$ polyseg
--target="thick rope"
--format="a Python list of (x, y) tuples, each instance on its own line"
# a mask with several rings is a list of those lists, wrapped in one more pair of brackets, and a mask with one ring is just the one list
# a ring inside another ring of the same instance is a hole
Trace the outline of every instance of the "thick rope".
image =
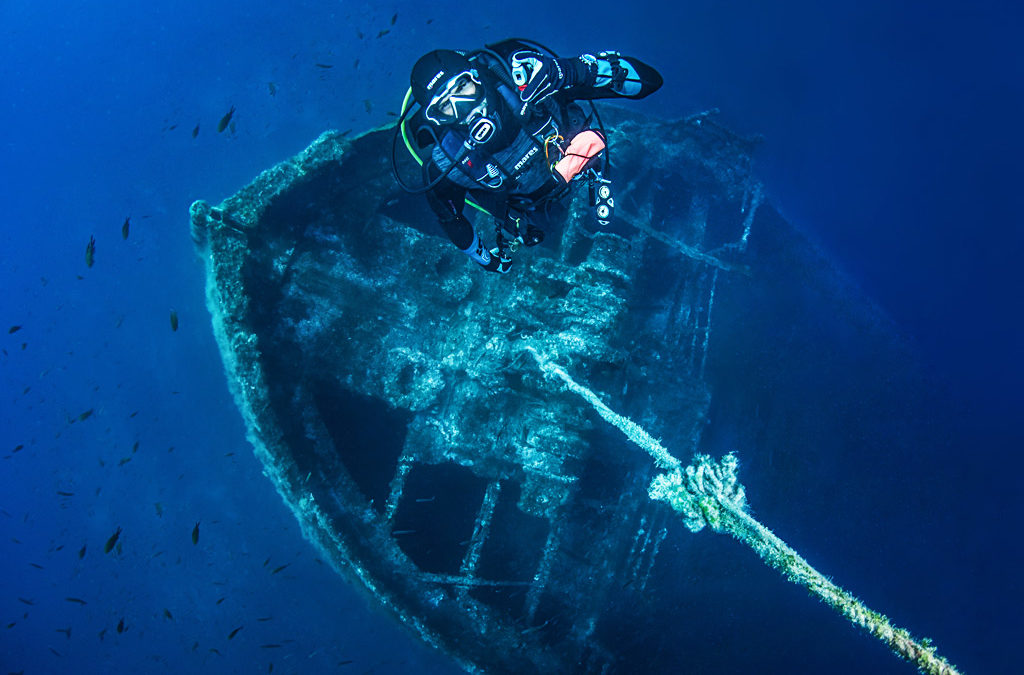
[(651, 499), (666, 502), (681, 515), (687, 528), (696, 533), (706, 526), (717, 532), (727, 532), (752, 548), (768, 564), (778, 570), (792, 582), (803, 586), (852, 622), (880, 640), (900, 657), (915, 663), (921, 672), (931, 675), (958, 675), (959, 671), (938, 654), (928, 638), (918, 641), (908, 631), (893, 626), (887, 617), (868, 608), (851, 594), (830, 581), (811, 566), (796, 551), (747, 513), (744, 488), (737, 481), (738, 461), (732, 452), (717, 462), (705, 455), (696, 455), (692, 464), (682, 471), (680, 462), (642, 428), (631, 420), (613, 411), (589, 389), (575, 382), (567, 372), (528, 344), (525, 348), (531, 353), (544, 373), (563, 382), (568, 389), (588, 402), (602, 418), (618, 428), (633, 442), (649, 453), (664, 473), (654, 477), (648, 492)]

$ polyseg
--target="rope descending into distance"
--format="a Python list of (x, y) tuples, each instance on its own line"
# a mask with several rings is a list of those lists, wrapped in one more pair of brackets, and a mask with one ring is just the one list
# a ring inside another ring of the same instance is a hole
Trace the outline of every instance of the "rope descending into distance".
[(905, 629), (894, 627), (887, 617), (868, 608), (851, 594), (827, 579), (777, 536), (747, 513), (744, 489), (737, 481), (738, 460), (732, 452), (717, 462), (707, 455), (696, 455), (692, 464), (682, 471), (681, 464), (660, 443), (633, 421), (611, 410), (589, 389), (575, 382), (567, 372), (528, 344), (525, 349), (531, 353), (540, 368), (548, 377), (560, 379), (569, 390), (585, 399), (601, 417), (622, 431), (629, 439), (649, 453), (664, 472), (654, 478), (648, 492), (651, 499), (666, 502), (681, 515), (688, 529), (696, 533), (706, 526), (717, 532), (727, 532), (752, 548), (769, 565), (780, 571), (789, 580), (806, 588), (849, 620), (886, 644), (897, 655), (916, 664), (920, 671), (932, 675), (958, 675), (959, 671), (938, 654), (929, 639), (917, 640)]

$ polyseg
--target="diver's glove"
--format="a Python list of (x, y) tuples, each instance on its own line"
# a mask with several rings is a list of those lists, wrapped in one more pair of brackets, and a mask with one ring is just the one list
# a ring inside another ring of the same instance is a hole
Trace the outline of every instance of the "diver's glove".
[(511, 59), (513, 80), (518, 89), (520, 98), (523, 102), (535, 104), (562, 89), (570, 86), (573, 73), (563, 59), (556, 59), (531, 50), (520, 50), (512, 54)]
[[(469, 246), (462, 250), (465, 254), (481, 266), (486, 270), (503, 274), (508, 272), (511, 266), (511, 260), (504, 252), (497, 248), (490, 250), (484, 247), (483, 242), (473, 230), (473, 238)], [(459, 218), (465, 218), (460, 215)]]
[(511, 268), (512, 262), (511, 258), (501, 254), (500, 250), (496, 248), (490, 251), (489, 261), (486, 263), (480, 263), (485, 270), (502, 274), (508, 273)]

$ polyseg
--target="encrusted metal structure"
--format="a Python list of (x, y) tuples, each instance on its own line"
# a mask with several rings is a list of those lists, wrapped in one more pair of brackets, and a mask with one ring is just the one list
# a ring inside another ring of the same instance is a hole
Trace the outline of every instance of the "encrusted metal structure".
[[(510, 275), (482, 273), (437, 232), (422, 198), (398, 192), (390, 172), (391, 128), (350, 139), (329, 131), (293, 159), (272, 167), (219, 206), (197, 201), (191, 209), (193, 237), (206, 266), (208, 303), (229, 379), (266, 474), (331, 563), (427, 641), (448, 652), (468, 670), (517, 673), (622, 673), (625, 647), (616, 635), (632, 601), (645, 593), (673, 516), (646, 495), (654, 465), (595, 425), (593, 413), (546, 381), (523, 347), (531, 346), (558, 360), (685, 457), (697, 447), (710, 402), (704, 376), (720, 276), (747, 274), (743, 254), (761, 202), (761, 188), (749, 173), (752, 142), (726, 131), (708, 114), (674, 122), (646, 120), (607, 110), (617, 192), (616, 222), (601, 230), (580, 195), (563, 228), (536, 249), (520, 251)], [(488, 233), (493, 225), (480, 219), (477, 229)]]

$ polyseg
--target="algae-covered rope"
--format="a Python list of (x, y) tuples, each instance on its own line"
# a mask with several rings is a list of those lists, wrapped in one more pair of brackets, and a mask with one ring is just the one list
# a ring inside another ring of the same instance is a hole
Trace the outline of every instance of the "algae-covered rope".
[(851, 594), (827, 579), (777, 536), (747, 513), (744, 488), (737, 481), (738, 461), (732, 452), (717, 462), (705, 455), (696, 455), (692, 464), (683, 470), (679, 461), (635, 422), (613, 411), (590, 389), (577, 383), (565, 370), (529, 344), (523, 348), (530, 352), (547, 377), (559, 379), (568, 389), (588, 402), (602, 418), (622, 431), (629, 439), (650, 454), (664, 473), (654, 477), (648, 492), (651, 499), (666, 502), (681, 515), (687, 528), (696, 533), (707, 526), (718, 532), (727, 532), (752, 548), (766, 563), (780, 571), (791, 581), (805, 587), (849, 620), (883, 642), (897, 655), (914, 663), (921, 671), (930, 675), (958, 675), (959, 671), (936, 652), (928, 639), (917, 640), (906, 630), (893, 626), (887, 617), (868, 608)]

